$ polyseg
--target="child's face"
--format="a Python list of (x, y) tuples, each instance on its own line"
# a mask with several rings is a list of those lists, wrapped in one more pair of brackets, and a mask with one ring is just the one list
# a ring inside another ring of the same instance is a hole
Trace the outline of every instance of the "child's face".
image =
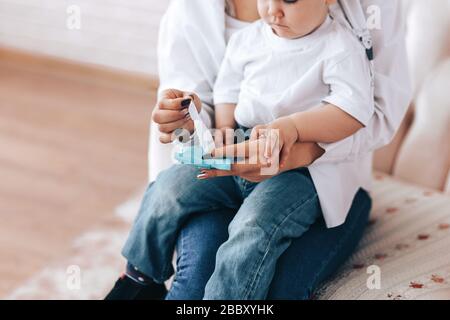
[(320, 26), (325, 20), (328, 14), (328, 6), (336, 2), (336, 0), (258, 0), (258, 10), (262, 19), (271, 26), (274, 32), (280, 37), (293, 39), (302, 37), (310, 33)]

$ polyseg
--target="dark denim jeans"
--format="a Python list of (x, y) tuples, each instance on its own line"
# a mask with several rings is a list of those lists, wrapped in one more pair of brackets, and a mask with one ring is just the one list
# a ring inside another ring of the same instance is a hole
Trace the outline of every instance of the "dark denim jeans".
[[(334, 274), (337, 270), (353, 253), (362, 237), (369, 218), (372, 202), (368, 193), (361, 188), (355, 197), (345, 224), (328, 230), (322, 217), (317, 221), (300, 237), (293, 240), (291, 244), (278, 260), (275, 272), (266, 298), (273, 300), (281, 299), (296, 300), (310, 299), (322, 283)], [(225, 208), (195, 215), (188, 220), (180, 232), (177, 241), (177, 268), (174, 281), (166, 299), (171, 300), (199, 300), (203, 298), (205, 287), (215, 268), (215, 261), (217, 250), (228, 238), (228, 225), (234, 217), (235, 210)]]
[(321, 214), (318, 196), (307, 168), (295, 169), (278, 175), (259, 183), (253, 183), (238, 177), (225, 177), (206, 180), (197, 180), (198, 169), (185, 165), (175, 165), (160, 174), (155, 182), (147, 190), (139, 213), (123, 251), (123, 255), (142, 272), (159, 283), (167, 280), (173, 273), (171, 261), (177, 235), (185, 221), (192, 215), (217, 209), (226, 208), (234, 209), (236, 213), (228, 228), (229, 237), (220, 247), (216, 256), (215, 269), (208, 282), (205, 289), (204, 299), (214, 300), (221, 299), (264, 299), (275, 271), (277, 260), (294, 239), (303, 235)]

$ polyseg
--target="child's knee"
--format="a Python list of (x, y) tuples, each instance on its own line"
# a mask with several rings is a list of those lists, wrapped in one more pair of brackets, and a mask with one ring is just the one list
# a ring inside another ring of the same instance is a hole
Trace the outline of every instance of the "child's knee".
[(155, 186), (157, 191), (160, 195), (164, 195), (170, 197), (179, 196), (183, 194), (183, 192), (190, 193), (198, 180), (197, 181), (196, 177), (198, 173), (196, 168), (186, 165), (175, 165), (160, 173), (157, 178), (155, 182)]
[(282, 219), (279, 211), (274, 210), (274, 205), (264, 201), (259, 202), (255, 201), (247, 201), (240, 209), (229, 226), (229, 235), (240, 233), (243, 233), (243, 236), (248, 233), (256, 235), (266, 236), (271, 233), (276, 226)]
[(161, 183), (168, 184), (173, 183), (176, 185), (183, 182), (192, 181), (193, 177), (194, 179), (198, 173), (198, 171), (195, 167), (187, 165), (182, 165), (178, 164), (173, 166), (161, 172), (156, 179), (156, 183)]
[(229, 239), (234, 239), (238, 242), (243, 240), (246, 241), (257, 242), (264, 238), (268, 236), (268, 226), (263, 223), (258, 215), (252, 214), (246, 217), (236, 217), (229, 225), (228, 229), (229, 235)]

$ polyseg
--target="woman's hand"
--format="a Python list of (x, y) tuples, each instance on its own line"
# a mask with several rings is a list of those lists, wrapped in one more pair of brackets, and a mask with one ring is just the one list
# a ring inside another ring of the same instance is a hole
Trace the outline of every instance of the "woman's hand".
[(231, 158), (239, 158), (236, 162), (232, 164), (230, 171), (220, 170), (212, 170), (202, 169), (198, 179), (208, 179), (217, 177), (232, 176), (239, 176), (249, 181), (256, 182), (260, 182), (278, 174), (279, 174), (279, 168), (271, 168), (269, 164), (265, 161), (262, 153), (266, 142), (263, 138), (262, 140), (251, 141), (247, 141), (237, 144), (227, 145), (213, 150), (212, 157), (220, 159), (224, 157)]
[(282, 117), (267, 125), (259, 125), (253, 128), (250, 140), (253, 141), (263, 138), (266, 140), (264, 151), (264, 156), (267, 160), (268, 163), (275, 164), (279, 164), (280, 168), (284, 168), (294, 145), (299, 140), (297, 129), (293, 120), (289, 117)]
[(185, 92), (175, 89), (169, 89), (161, 92), (160, 96), (152, 115), (153, 121), (158, 124), (158, 128), (160, 132), (160, 141), (163, 143), (171, 143), (176, 136), (172, 133), (178, 129), (186, 129), (192, 134), (194, 130), (194, 124), (189, 115), (188, 108), (192, 99), (200, 113), (202, 104), (200, 99), (196, 94), (189, 92)]
[(271, 164), (266, 161), (263, 153), (265, 149), (266, 140), (263, 138), (258, 140), (248, 141), (238, 144), (230, 145), (215, 149), (212, 153), (213, 157), (222, 158), (223, 156), (231, 158), (237, 157), (242, 159), (231, 165), (231, 171), (217, 170), (201, 170), (201, 174), (197, 177), (200, 179), (205, 179), (228, 176), (239, 176), (249, 181), (256, 182), (260, 182), (287, 171), (302, 167), (306, 167), (310, 165), (317, 159), (323, 155), (324, 151), (315, 143), (295, 143), (292, 148), (288, 156), (284, 167), (280, 168), (276, 163)]

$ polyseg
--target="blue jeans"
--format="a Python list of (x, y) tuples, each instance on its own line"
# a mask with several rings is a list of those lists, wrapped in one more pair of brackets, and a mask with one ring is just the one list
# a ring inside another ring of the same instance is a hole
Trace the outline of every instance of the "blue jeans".
[(321, 214), (318, 196), (307, 168), (300, 168), (283, 173), (259, 183), (253, 183), (238, 177), (225, 177), (208, 180), (196, 180), (198, 170), (192, 166), (176, 165), (158, 175), (155, 183), (148, 188), (139, 214), (123, 251), (124, 256), (143, 273), (160, 283), (166, 280), (173, 274), (171, 260), (178, 232), (189, 217), (198, 213), (225, 208), (234, 209), (236, 213), (228, 228), (229, 237), (218, 249), (214, 271), (205, 288), (204, 299), (265, 299), (275, 271), (278, 258), (288, 248), (292, 241), (305, 233)]
[[(302, 237), (296, 238), (278, 260), (275, 272), (266, 298), (270, 300), (301, 300), (310, 299), (321, 284), (333, 275), (337, 270), (350, 256), (356, 248), (363, 234), (368, 221), (372, 203), (370, 196), (365, 190), (361, 189), (356, 195), (346, 221), (343, 225), (328, 230), (323, 219), (319, 218)], [(235, 210), (224, 208), (195, 215), (189, 218), (180, 231), (177, 241), (177, 268), (173, 284), (166, 297), (169, 300), (199, 300), (203, 298), (205, 287), (214, 270), (217, 250), (228, 238), (227, 226), (234, 217)]]

